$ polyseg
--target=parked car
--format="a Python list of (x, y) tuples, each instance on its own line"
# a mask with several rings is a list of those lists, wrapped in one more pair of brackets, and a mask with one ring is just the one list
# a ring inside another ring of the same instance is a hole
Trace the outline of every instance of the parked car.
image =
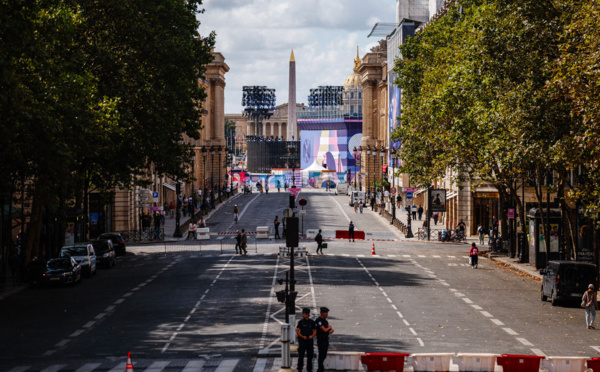
[(94, 248), (96, 254), (97, 264), (106, 267), (110, 268), (116, 266), (116, 256), (112, 241), (109, 238), (104, 240), (96, 240), (90, 241)]
[(60, 257), (70, 257), (74, 258), (81, 267), (82, 272), (86, 274), (88, 277), (96, 274), (97, 268), (97, 261), (95, 251), (92, 244), (88, 243), (84, 243), (77, 245), (69, 246), (65, 246), (61, 248)]
[(557, 306), (559, 302), (580, 301), (589, 284), (593, 284), (598, 289), (598, 270), (596, 265), (592, 264), (573, 261), (549, 261), (547, 265), (546, 269), (539, 271), (543, 276), (541, 290), (541, 300), (545, 301), (550, 298), (553, 306)]
[(47, 262), (46, 267), (42, 275), (42, 284), (72, 284), (81, 282), (82, 276), (81, 267), (73, 257), (65, 257), (63, 258), (58, 258), (52, 259)]
[(108, 239), (112, 241), (113, 245), (114, 248), (117, 255), (125, 255), (126, 253), (126, 248), (125, 241), (121, 235), (120, 233), (102, 233), (98, 238), (98, 240), (104, 240)]

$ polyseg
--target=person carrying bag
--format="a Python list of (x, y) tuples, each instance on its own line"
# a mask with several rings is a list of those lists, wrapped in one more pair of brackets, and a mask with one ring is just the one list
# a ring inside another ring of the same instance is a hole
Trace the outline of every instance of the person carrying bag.
[(597, 292), (596, 292), (593, 284), (589, 284), (588, 289), (584, 294), (582, 298), (581, 306), (585, 309), (587, 329), (596, 329), (593, 325), (595, 318), (596, 314), (596, 310), (600, 310), (597, 300)]

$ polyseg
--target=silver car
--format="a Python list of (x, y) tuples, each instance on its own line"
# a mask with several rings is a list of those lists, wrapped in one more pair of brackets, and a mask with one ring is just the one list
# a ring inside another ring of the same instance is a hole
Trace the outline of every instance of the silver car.
[(92, 244), (86, 243), (81, 245), (66, 246), (62, 247), (60, 253), (60, 257), (72, 257), (81, 266), (82, 272), (86, 274), (88, 277), (96, 274), (97, 268), (97, 261), (94, 249)]

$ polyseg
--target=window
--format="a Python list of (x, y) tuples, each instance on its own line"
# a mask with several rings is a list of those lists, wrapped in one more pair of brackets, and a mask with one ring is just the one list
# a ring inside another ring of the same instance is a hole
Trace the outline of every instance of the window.
[(359, 105), (358, 107), (358, 111), (359, 115), (362, 115), (362, 105)]
[(354, 107), (352, 104), (350, 107), (350, 113), (353, 114), (354, 114)]
[(354, 94), (352, 91), (350, 94), (350, 98), (353, 99), (354, 98)]
[(362, 92), (359, 92), (358, 94), (358, 98), (361, 99), (362, 99)]

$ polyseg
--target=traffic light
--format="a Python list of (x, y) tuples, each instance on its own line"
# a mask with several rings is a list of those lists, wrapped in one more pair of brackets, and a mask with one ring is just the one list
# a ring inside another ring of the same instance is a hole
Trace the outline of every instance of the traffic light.
[(288, 217), (286, 220), (286, 247), (298, 247), (299, 239), (298, 235), (299, 233), (299, 219), (296, 217)]
[(289, 208), (294, 209), (295, 207), (295, 199), (293, 195), (289, 195)]

